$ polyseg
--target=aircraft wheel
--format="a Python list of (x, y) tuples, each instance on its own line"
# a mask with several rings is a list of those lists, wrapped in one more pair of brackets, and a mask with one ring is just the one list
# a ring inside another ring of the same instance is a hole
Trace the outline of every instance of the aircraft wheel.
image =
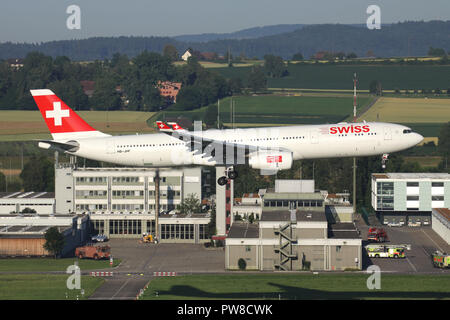
[(234, 180), (232, 179), (236, 179), (238, 175), (236, 171), (229, 171), (228, 174), (228, 178)]
[(217, 181), (220, 186), (222, 186), (226, 184), (227, 184), (228, 181), (226, 177), (224, 176), (221, 177), (217, 180), (219, 181)]

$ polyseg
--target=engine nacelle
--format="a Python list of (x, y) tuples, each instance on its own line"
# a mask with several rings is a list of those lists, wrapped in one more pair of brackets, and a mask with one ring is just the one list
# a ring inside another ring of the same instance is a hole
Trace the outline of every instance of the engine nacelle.
[(271, 170), (283, 170), (290, 169), (292, 165), (293, 159), (292, 152), (288, 151), (279, 151), (272, 150), (268, 151), (259, 151), (249, 154), (249, 166), (254, 169)]

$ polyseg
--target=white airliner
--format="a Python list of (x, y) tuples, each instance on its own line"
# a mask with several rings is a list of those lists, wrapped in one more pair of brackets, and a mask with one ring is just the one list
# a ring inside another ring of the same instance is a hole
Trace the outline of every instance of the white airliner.
[(414, 146), (422, 141), (424, 137), (405, 126), (396, 124), (376, 122), (347, 123), (274, 127), (196, 131), (186, 131), (174, 122), (170, 127), (163, 122), (157, 122), (161, 132), (152, 134), (113, 136), (95, 130), (80, 117), (50, 90), (46, 89), (30, 90), (52, 135), (53, 140), (39, 140), (40, 148), (53, 148), (79, 157), (123, 165), (149, 167), (162, 167), (195, 165), (227, 167), (226, 174), (217, 180), (220, 185), (226, 184), (228, 179), (236, 179), (236, 172), (232, 169), (235, 164), (246, 164), (253, 168), (273, 172), (291, 168), (293, 160), (321, 158), (355, 157), (383, 155), (384, 161), (389, 153), (400, 151)]

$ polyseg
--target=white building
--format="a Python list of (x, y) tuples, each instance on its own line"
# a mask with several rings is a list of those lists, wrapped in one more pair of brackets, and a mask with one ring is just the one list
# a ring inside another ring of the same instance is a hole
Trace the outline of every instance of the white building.
[(183, 61), (187, 61), (189, 58), (190, 57), (192, 56), (191, 52), (189, 50), (185, 50), (187, 51), (181, 56), (183, 57), (181, 57)]
[(431, 211), (435, 208), (450, 208), (450, 174), (444, 173), (377, 173), (372, 175), (371, 189), (372, 191), (372, 206), (377, 213), (381, 221), (386, 224), (410, 225), (431, 224)]
[[(57, 166), (55, 175), (56, 209), (57, 214), (78, 213), (134, 213), (155, 214), (155, 184), (156, 170), (148, 168), (74, 168), (70, 166)], [(160, 183), (160, 210), (167, 213), (174, 209), (186, 198), (193, 194), (200, 202), (202, 198), (202, 171), (200, 167), (191, 167), (193, 168), (167, 169), (163, 168), (159, 169)]]
[(39, 215), (47, 215), (55, 213), (55, 194), (48, 192), (11, 192), (9, 193), (0, 193), (0, 214), (11, 214), (25, 212), (33, 210)]

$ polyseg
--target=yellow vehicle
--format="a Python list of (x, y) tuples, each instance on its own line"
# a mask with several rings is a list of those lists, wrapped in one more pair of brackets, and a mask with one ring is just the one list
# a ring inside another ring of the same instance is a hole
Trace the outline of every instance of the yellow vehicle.
[(141, 240), (140, 239), (140, 243), (154, 243), (154, 238), (152, 234), (150, 234), (144, 233)]

